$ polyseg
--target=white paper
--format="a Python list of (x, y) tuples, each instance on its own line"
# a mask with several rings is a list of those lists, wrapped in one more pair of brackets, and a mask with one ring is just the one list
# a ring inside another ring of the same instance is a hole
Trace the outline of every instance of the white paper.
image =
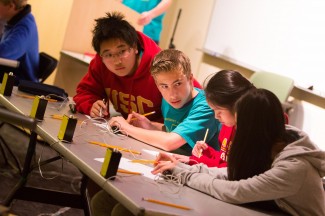
[[(142, 173), (143, 175), (144, 176), (153, 180), (155, 179), (155, 174), (154, 176), (151, 172), (153, 169), (153, 167), (144, 165), (145, 164), (134, 163), (130, 162), (132, 161), (128, 159), (122, 157), (119, 166), (119, 168), (125, 170), (129, 171)], [(105, 158), (95, 158), (94, 160), (98, 161), (102, 163), (103, 163), (104, 159)]]

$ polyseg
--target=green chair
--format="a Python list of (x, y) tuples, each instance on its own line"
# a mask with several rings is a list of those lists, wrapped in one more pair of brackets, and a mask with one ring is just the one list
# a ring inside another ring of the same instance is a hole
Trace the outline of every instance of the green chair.
[(294, 86), (294, 80), (288, 77), (279, 74), (267, 72), (256, 72), (250, 77), (250, 81), (258, 88), (263, 88), (269, 90), (275, 94), (283, 105), (285, 104)]

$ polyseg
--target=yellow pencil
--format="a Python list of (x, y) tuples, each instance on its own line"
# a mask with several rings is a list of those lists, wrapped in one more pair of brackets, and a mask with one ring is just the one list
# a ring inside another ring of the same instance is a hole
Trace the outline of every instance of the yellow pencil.
[[(151, 115), (155, 113), (155, 111), (151, 111), (153, 112), (146, 113), (141, 116), (147, 116)], [(133, 118), (129, 121), (137, 120), (137, 118)]]
[[(34, 99), (35, 97), (36, 96), (21, 94), (16, 94), (16, 96), (17, 96), (30, 99)], [(50, 102), (57, 102), (57, 100), (49, 98), (44, 98)]]
[(124, 148), (119, 146), (115, 146), (104, 143), (99, 142), (95, 141), (87, 141), (91, 144), (97, 145), (108, 148), (116, 149), (120, 151), (128, 152), (132, 152), (132, 153), (141, 155), (141, 152), (129, 149)]
[(152, 199), (146, 198), (141, 198), (145, 201), (151, 202), (154, 203), (168, 206), (177, 208), (186, 210), (190, 210), (192, 209), (188, 207), (175, 204), (162, 201)]
[(153, 164), (158, 162), (156, 160), (152, 160), (140, 159), (133, 159), (135, 160), (131, 160), (130, 162), (134, 163), (149, 164)]
[[(205, 144), (206, 140), (208, 134), (209, 128), (207, 128), (204, 138), (203, 142), (204, 141)], [(203, 149), (201, 149), (199, 155), (199, 159), (202, 155)]]
[[(56, 114), (54, 114), (52, 115), (51, 116), (52, 119), (62, 120), (63, 119), (63, 115)], [(78, 120), (77, 123), (81, 123), (83, 121)]]
[(44, 98), (50, 102), (59, 102), (57, 100), (49, 98)]
[(17, 96), (30, 99), (34, 99), (35, 97), (35, 96), (20, 94), (16, 94), (16, 96)]
[(119, 168), (117, 172), (126, 174), (139, 175), (144, 175), (142, 173), (129, 171), (120, 169)]
[(62, 115), (54, 114), (52, 116), (51, 114), (51, 118), (59, 120), (62, 120), (63, 118), (63, 116)]

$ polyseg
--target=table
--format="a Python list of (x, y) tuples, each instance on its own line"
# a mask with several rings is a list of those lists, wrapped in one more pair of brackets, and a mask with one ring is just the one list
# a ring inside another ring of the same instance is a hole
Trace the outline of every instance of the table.
[(61, 55), (59, 61), (58, 67), (54, 81), (54, 85), (62, 88), (67, 92), (69, 96), (74, 96), (76, 93), (76, 88), (80, 81), (84, 76), (87, 73), (89, 64), (92, 58), (90, 56), (75, 52), (65, 50), (61, 50)]
[[(160, 150), (131, 138), (123, 139), (115, 135), (101, 133), (99, 129), (88, 122), (87, 125), (78, 123), (72, 143), (64, 143), (58, 140), (57, 135), (62, 121), (54, 119), (48, 117), (53, 114), (70, 114), (67, 104), (59, 111), (57, 109), (60, 105), (56, 103), (48, 103), (44, 120), (38, 124), (35, 132), (45, 140), (54, 149), (77, 167), (86, 175), (127, 208), (136, 215), (270, 215), (270, 213), (259, 212), (251, 209), (236, 205), (229, 204), (218, 200), (210, 196), (187, 187), (178, 188), (169, 184), (158, 184), (153, 180), (144, 176), (135, 175), (123, 178), (117, 178), (113, 181), (107, 180), (100, 175), (101, 163), (93, 159), (104, 157), (106, 149), (98, 146), (89, 144), (89, 140), (101, 141), (105, 140), (110, 144), (133, 149), (142, 153), (141, 158), (146, 159), (153, 159), (156, 157), (150, 152), (158, 152)], [(5, 97), (0, 94), (0, 103), (11, 110), (29, 115), (32, 105), (32, 100), (15, 96), (18, 90), (14, 88), (12, 97)], [(192, 208), (192, 210), (184, 210), (143, 201), (143, 197), (159, 200), (185, 206)], [(129, 159), (133, 159), (134, 155), (126, 152), (122, 152), (124, 158)], [(78, 113), (76, 116), (81, 120), (87, 118)], [(178, 193), (171, 192), (180, 189)], [(118, 174), (118, 176), (124, 176), (124, 174)]]
[[(39, 164), (35, 165), (32, 164), (32, 160), (36, 147), (38, 134), (35, 131), (39, 129), (39, 125), (32, 125), (26, 121), (25, 124), (17, 123), (17, 119), (14, 121), (8, 117), (11, 123), (15, 122), (16, 125), (21, 126), (28, 126), (28, 128), (32, 129), (30, 132), (30, 138), (25, 158), (25, 159), (22, 171), (19, 166), (20, 173), (20, 177), (15, 185), (7, 195), (1, 204), (8, 206), (10, 205), (13, 199), (17, 199), (38, 202), (62, 206), (68, 206), (74, 208), (78, 208), (83, 209), (86, 215), (90, 215), (91, 213), (89, 205), (90, 200), (89, 200), (87, 191), (86, 187), (87, 179), (86, 177), (82, 178), (81, 185), (80, 194), (76, 194), (68, 193), (61, 191), (50, 190), (42, 188), (30, 187), (26, 186), (30, 172), (37, 167), (57, 160), (62, 158), (59, 156), (54, 157), (44, 161), (40, 161)], [(0, 103), (8, 109), (24, 116), (29, 116), (9, 101), (2, 95), (0, 95)], [(28, 99), (30, 101), (23, 101), (31, 105), (34, 100)], [(15, 97), (18, 101), (20, 97), (11, 95), (10, 99), (11, 98)], [(17, 93), (17, 87), (13, 87), (15, 88), (13, 95)], [(19, 118), (22, 120), (24, 118)]]

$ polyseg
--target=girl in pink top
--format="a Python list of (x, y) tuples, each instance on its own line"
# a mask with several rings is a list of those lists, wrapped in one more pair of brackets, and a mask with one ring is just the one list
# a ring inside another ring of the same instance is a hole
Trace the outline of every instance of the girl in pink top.
[(209, 105), (215, 112), (215, 118), (219, 120), (222, 124), (218, 139), (220, 147), (220, 151), (216, 150), (203, 141), (198, 141), (194, 147), (192, 152), (192, 156), (188, 157), (188, 156), (174, 154), (174, 158), (191, 165), (199, 163), (203, 163), (210, 167), (227, 167), (227, 157), (235, 132), (235, 127), (234, 104), (240, 97), (250, 89), (255, 88), (250, 82), (237, 71), (229, 70), (223, 70), (211, 76), (205, 88), (206, 99)]

